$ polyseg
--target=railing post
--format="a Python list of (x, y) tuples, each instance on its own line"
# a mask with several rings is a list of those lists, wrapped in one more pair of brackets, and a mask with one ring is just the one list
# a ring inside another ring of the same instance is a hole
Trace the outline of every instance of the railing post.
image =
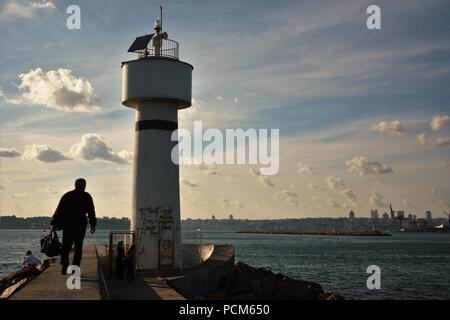
[(113, 234), (114, 233), (110, 232), (109, 237), (109, 277), (112, 278), (112, 273), (113, 255)]

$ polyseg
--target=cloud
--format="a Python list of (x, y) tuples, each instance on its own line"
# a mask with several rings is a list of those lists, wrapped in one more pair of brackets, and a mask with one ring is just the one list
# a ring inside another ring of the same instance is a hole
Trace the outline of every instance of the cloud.
[(283, 191), (275, 192), (274, 194), (274, 198), (277, 200), (285, 202), (287, 204), (292, 207), (297, 207), (298, 205), (298, 193), (287, 190), (281, 190)]
[(438, 137), (436, 140), (436, 145), (439, 146), (445, 146), (450, 145), (450, 137)]
[(193, 187), (194, 188), (199, 186), (199, 183), (197, 182), (191, 181), (187, 179), (183, 178), (181, 182), (182, 182), (182, 184), (189, 187)]
[(80, 158), (87, 161), (100, 160), (121, 164), (130, 164), (133, 158), (133, 154), (129, 151), (125, 150), (118, 152), (114, 152), (106, 143), (103, 137), (97, 134), (86, 134), (81, 137), (81, 141), (73, 145), (70, 149), (71, 155), (75, 158)]
[(222, 207), (227, 209), (230, 208), (236, 209), (240, 209), (244, 208), (244, 206), (241, 202), (235, 201), (230, 200), (225, 198), (219, 198), (218, 202), (219, 202)]
[(423, 145), (427, 144), (427, 137), (426, 133), (420, 133), (422, 134), (417, 134), (416, 137), (419, 142)]
[(378, 207), (388, 207), (389, 205), (384, 202), (383, 201), (383, 196), (377, 192), (376, 191), (372, 191), (370, 197), (369, 196), (369, 201), (373, 206)]
[(25, 199), (30, 197), (30, 193), (26, 192), (22, 192), (24, 193), (14, 193), (8, 196), (11, 199)]
[(313, 196), (312, 199), (312, 200), (316, 202), (321, 203), (323, 202), (323, 199), (321, 197), (317, 196)]
[(450, 117), (446, 115), (443, 116), (437, 115), (432, 120), (430, 124), (431, 126), (432, 131), (440, 131), (444, 129), (448, 126), (450, 125)]
[(239, 103), (239, 99), (236, 97), (234, 97), (234, 101), (235, 103)]
[(194, 167), (203, 172), (209, 175), (222, 176), (220, 172), (218, 171), (218, 167), (215, 165), (211, 165), (203, 163), (199, 164), (195, 164)]
[(361, 176), (368, 174), (388, 174), (393, 172), (393, 170), (390, 166), (382, 165), (375, 161), (369, 161), (367, 157), (363, 156), (355, 156), (353, 159), (344, 161), (347, 167), (348, 167), (350, 172), (353, 172)]
[(343, 190), (342, 189), (341, 193), (347, 200), (350, 205), (352, 206), (356, 206), (357, 204), (356, 202), (357, 198), (353, 191), (351, 189), (347, 188)]
[(0, 148), (0, 157), (7, 158), (13, 158), (18, 157), (22, 154), (16, 150), (17, 149), (11, 148)]
[(275, 186), (275, 185), (271, 179), (269, 177), (265, 176), (260, 176), (258, 179), (261, 184), (265, 187), (267, 187), (271, 188)]
[(101, 110), (97, 99), (94, 94), (94, 90), (91, 84), (88, 80), (82, 78), (78, 78), (73, 75), (71, 70), (61, 68), (55, 71), (45, 72), (40, 68), (19, 75), (21, 82), (18, 88), (23, 92), (19, 98), (8, 99), (9, 102), (15, 104), (27, 104), (38, 105), (66, 112), (97, 112)]
[(450, 176), (450, 161), (442, 161), (441, 164), (443, 168), (445, 173)]
[(46, 186), (48, 187), (46, 187), (42, 189), (41, 190), (47, 193), (55, 196), (59, 195), (59, 193), (56, 189)]
[(265, 187), (269, 187), (270, 188), (275, 186), (275, 185), (271, 179), (267, 176), (262, 176), (260, 172), (260, 169), (250, 168), (249, 171), (251, 175), (256, 176), (258, 177), (258, 181)]
[(56, 10), (55, 4), (51, 1), (43, 1), (39, 2), (23, 3), (16, 1), (10, 1), (5, 4), (0, 5), (0, 20), (11, 20), (17, 18), (30, 18), (34, 17), (37, 11), (42, 10)]
[(345, 184), (343, 180), (339, 178), (335, 178), (332, 176), (328, 176), (325, 180), (325, 181), (328, 185), (331, 190), (333, 191), (340, 188), (345, 186)]
[(410, 203), (405, 197), (402, 201), (405, 206), (412, 208), (417, 208), (417, 206), (416, 206), (411, 203)]
[(398, 135), (403, 133), (405, 128), (401, 125), (399, 120), (395, 120), (390, 122), (382, 121), (377, 124), (373, 124), (371, 129), (380, 133), (385, 133), (394, 134)]
[(128, 203), (124, 200), (118, 197), (113, 197), (112, 196), (111, 201), (117, 204), (126, 204)]
[(297, 165), (297, 172), (300, 174), (313, 174), (313, 172), (312, 168), (308, 165), (305, 164), (301, 162), (298, 162)]
[(309, 189), (314, 190), (318, 190), (318, 186), (316, 184), (312, 183), (309, 183), (304, 186), (307, 187)]
[(40, 2), (35, 2), (31, 3), (31, 6), (35, 8), (43, 9), (47, 9), (54, 10), (56, 9), (56, 7), (54, 3), (50, 1), (44, 1)]
[(336, 201), (332, 199), (327, 199), (326, 202), (329, 207), (336, 208), (341, 208), (341, 205)]
[(23, 154), (23, 159), (29, 161), (37, 161), (49, 163), (53, 163), (68, 160), (72, 160), (61, 152), (48, 145), (42, 145), (32, 144), (34, 145), (27, 146)]

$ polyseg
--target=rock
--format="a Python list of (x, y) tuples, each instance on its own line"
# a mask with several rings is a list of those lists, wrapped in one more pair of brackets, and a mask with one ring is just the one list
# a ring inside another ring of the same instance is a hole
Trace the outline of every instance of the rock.
[(319, 295), (318, 299), (321, 300), (344, 300), (346, 299), (342, 296), (333, 292), (327, 292)]
[(286, 276), (280, 273), (275, 274), (270, 270), (266, 268), (255, 268), (242, 262), (238, 262), (235, 267), (231, 276), (222, 278), (219, 284), (217, 291), (212, 292), (207, 295), (207, 299), (223, 300), (227, 299), (240, 300), (244, 299), (269, 300), (284, 300), (288, 299), (293, 300), (336, 300), (345, 299), (341, 296), (334, 293), (325, 293), (320, 285), (316, 283), (294, 279)]

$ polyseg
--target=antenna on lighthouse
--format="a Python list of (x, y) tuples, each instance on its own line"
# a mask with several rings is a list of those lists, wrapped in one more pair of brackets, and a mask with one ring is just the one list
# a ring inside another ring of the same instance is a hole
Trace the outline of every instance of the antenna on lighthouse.
[(161, 33), (163, 29), (163, 5), (161, 1), (160, 10), (160, 21)]

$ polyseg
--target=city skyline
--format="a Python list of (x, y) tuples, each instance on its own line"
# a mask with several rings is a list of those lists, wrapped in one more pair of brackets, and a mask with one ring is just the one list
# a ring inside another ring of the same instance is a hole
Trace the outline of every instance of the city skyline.
[[(232, 2), (207, 4), (193, 1), (173, 1), (165, 3), (164, 27), (170, 38), (180, 43), (180, 59), (193, 65), (193, 107), (179, 112), (180, 128), (191, 129), (194, 120), (202, 120), (205, 128), (280, 128), (280, 171), (275, 176), (262, 176), (255, 165), (180, 165), (181, 219), (240, 216), (254, 219), (320, 217), (346, 217), (351, 209), (359, 216), (370, 217), (370, 209), (377, 209), (380, 215), (392, 207), (422, 217), (429, 209), (435, 218), (444, 217), (443, 210), (449, 210), (450, 164), (450, 79), (448, 38), (450, 30), (445, 1), (411, 1), (381, 2), (382, 30), (368, 30), (365, 23), (369, 1), (316, 2), (312, 1), (285, 1), (276, 4), (269, 1)], [(126, 51), (136, 36), (152, 32), (154, 19), (159, 15), (159, 1), (124, 1), (110, 7), (106, 1), (78, 1), (82, 15), (81, 30), (66, 29), (66, 8), (73, 3), (68, 1), (7, 1), (0, 2), (0, 25), (4, 31), (1, 43), (27, 43), (26, 47), (0, 47), (4, 62), (0, 67), (0, 214), (23, 216), (52, 215), (61, 195), (72, 189), (74, 180), (79, 177), (87, 178), (87, 191), (93, 195), (99, 216), (129, 217), (130, 211), (134, 113), (120, 105), (121, 62), (137, 58)]]

